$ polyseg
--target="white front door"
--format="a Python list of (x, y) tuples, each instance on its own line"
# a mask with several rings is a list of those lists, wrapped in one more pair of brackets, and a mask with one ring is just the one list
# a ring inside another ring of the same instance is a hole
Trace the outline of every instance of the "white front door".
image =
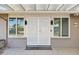
[(37, 45), (38, 43), (38, 18), (34, 17), (30, 17), (29, 19), (28, 17), (27, 26), (27, 45)]
[(50, 22), (49, 17), (39, 17), (39, 23), (38, 21), (39, 25), (39, 43), (38, 41), (39, 45), (50, 45)]
[(50, 24), (49, 17), (29, 17), (28, 22), (27, 20), (28, 31), (27, 36), (28, 34), (27, 41), (27, 45), (50, 45)]

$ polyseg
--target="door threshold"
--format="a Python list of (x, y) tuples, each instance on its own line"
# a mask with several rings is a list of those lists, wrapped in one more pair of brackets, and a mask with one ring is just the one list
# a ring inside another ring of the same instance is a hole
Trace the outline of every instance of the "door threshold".
[(52, 50), (51, 45), (28, 45), (26, 48), (26, 50)]

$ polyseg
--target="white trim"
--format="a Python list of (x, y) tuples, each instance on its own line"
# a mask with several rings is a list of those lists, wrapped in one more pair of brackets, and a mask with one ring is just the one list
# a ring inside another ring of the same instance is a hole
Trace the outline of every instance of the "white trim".
[(27, 21), (24, 16), (24, 38), (26, 35), (25, 36), (26, 31), (25, 33), (26, 29), (25, 31), (27, 25), (25, 25), (25, 21)]
[(54, 17), (53, 20), (53, 28), (52, 33), (53, 31), (53, 38), (54, 36)]
[(66, 37), (51, 37), (54, 38), (71, 38), (68, 36)]
[(38, 27), (38, 36), (37, 43), (39, 43), (39, 36), (40, 32), (39, 23), (39, 17), (37, 17), (38, 19), (37, 18), (38, 21), (38, 25), (37, 23)]
[(60, 18), (60, 37), (62, 37), (62, 18)]
[(68, 23), (69, 29), (69, 33), (68, 31), (69, 35), (69, 39), (70, 37), (70, 24), (71, 26), (70, 21), (70, 16), (69, 19), (69, 25)]
[(14, 14), (18, 14), (16, 13), (22, 14), (26, 14), (39, 13), (47, 13), (45, 14), (51, 13), (49, 14), (53, 13), (58, 14), (64, 14), (62, 13), (66, 14), (70, 14), (79, 13), (79, 11), (0, 11), (0, 13), (5, 14), (3, 13)]
[(17, 35), (17, 22), (18, 22), (16, 17), (16, 37)]

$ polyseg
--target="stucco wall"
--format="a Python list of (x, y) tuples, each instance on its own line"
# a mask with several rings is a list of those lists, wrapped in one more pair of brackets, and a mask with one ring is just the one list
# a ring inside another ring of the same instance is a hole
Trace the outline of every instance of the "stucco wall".
[(6, 39), (4, 40), (8, 39), (7, 32), (8, 32), (7, 29), (7, 24), (8, 14), (0, 14), (0, 39)]
[(8, 38), (8, 47), (13, 48), (24, 48), (25, 50), (27, 42), (26, 38)]
[(6, 21), (1, 18), (0, 19), (0, 39), (6, 39)]
[[(53, 38), (51, 40), (52, 47), (79, 47), (79, 16), (70, 15), (70, 38)], [(25, 47), (26, 46), (26, 39), (19, 39), (18, 37), (16, 40), (15, 38), (10, 38), (8, 39), (8, 45), (9, 47)], [(20, 16), (25, 16), (25, 19), (27, 19), (28, 17), (30, 17), (30, 16), (51, 16), (51, 17), (60, 17), (61, 16), (62, 17), (64, 14), (61, 15), (61, 14), (51, 14), (49, 15), (49, 14), (39, 14), (39, 15), (38, 14), (34, 15), (33, 13), (32, 15), (20, 15)], [(10, 15), (10, 16), (16, 16), (16, 15)], [(27, 37), (27, 35), (25, 35)], [(67, 16), (67, 15), (64, 15)], [(18, 16), (18, 15), (17, 15)], [(51, 19), (52, 19), (52, 18)], [(16, 44), (15, 43), (16, 43)]]
[(52, 43), (52, 47), (79, 47), (79, 16), (70, 15), (70, 38), (52, 38), (51, 43)]

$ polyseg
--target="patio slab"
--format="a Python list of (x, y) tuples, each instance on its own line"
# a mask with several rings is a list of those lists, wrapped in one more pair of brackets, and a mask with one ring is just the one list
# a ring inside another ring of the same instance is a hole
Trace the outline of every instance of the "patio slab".
[(3, 51), (2, 55), (79, 55), (79, 48), (54, 48), (51, 50), (26, 50), (23, 48), (7, 48)]
[(52, 50), (27, 50), (20, 48), (8, 48), (6, 49), (5, 49), (2, 55), (52, 55)]

